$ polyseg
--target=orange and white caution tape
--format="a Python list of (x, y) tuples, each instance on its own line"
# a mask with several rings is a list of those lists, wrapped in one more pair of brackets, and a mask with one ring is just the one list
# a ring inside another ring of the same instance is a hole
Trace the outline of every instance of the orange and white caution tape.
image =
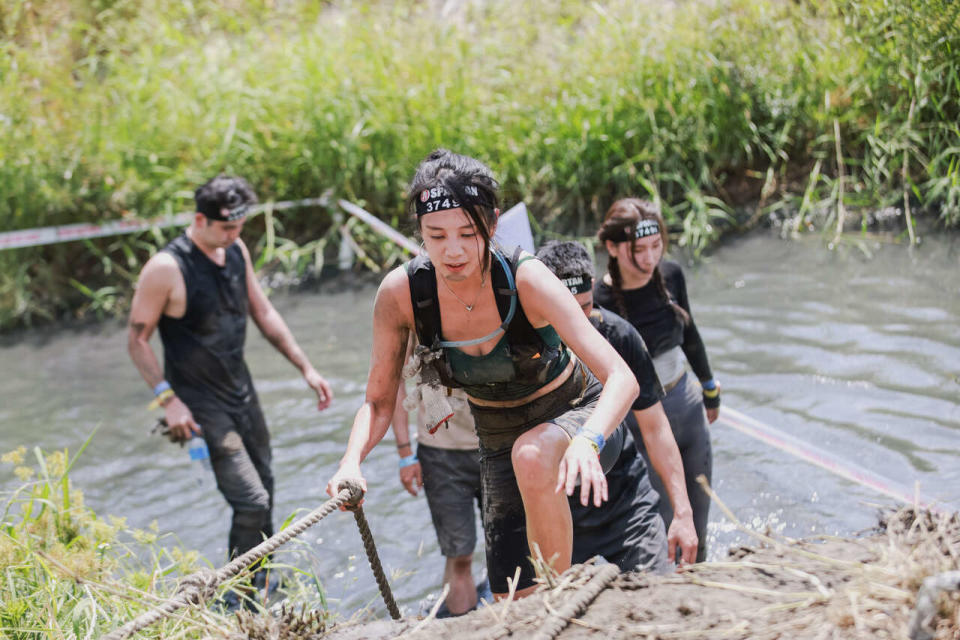
[[(160, 228), (188, 225), (193, 218), (194, 212), (183, 213), (146, 219), (135, 218), (111, 221), (100, 224), (83, 223), (19, 230), (0, 233), (0, 251), (4, 250), (53, 244), (77, 240), (134, 233), (156, 227)], [(277, 211), (291, 208), (311, 206), (328, 206), (330, 200), (326, 197), (296, 200), (261, 204), (251, 208), (251, 215), (267, 210)]]
[(816, 447), (780, 430), (759, 421), (734, 409), (725, 406), (721, 408), (718, 423), (724, 424), (791, 455), (828, 471), (855, 483), (909, 505), (914, 505), (936, 512), (944, 511), (944, 505), (924, 496), (917, 491), (912, 491), (908, 488)]

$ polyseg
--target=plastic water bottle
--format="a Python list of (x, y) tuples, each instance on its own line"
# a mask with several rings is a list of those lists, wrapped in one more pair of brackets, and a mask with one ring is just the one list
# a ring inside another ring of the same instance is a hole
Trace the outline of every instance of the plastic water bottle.
[(188, 451), (190, 459), (193, 463), (192, 466), (196, 469), (195, 473), (197, 484), (202, 484), (207, 472), (212, 470), (208, 446), (202, 436), (194, 433), (188, 443)]

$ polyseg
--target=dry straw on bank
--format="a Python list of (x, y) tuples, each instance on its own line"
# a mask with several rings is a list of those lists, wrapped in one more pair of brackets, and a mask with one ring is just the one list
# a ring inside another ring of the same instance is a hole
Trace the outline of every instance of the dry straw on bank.
[[(549, 575), (539, 562), (541, 591), (523, 600), (497, 604), (457, 619), (435, 621), (412, 632), (417, 621), (405, 620), (388, 629), (363, 627), (332, 629), (326, 637), (344, 640), (352, 638), (389, 638), (406, 631), (405, 639), (455, 637), (466, 640), (514, 637), (695, 639), (740, 638), (755, 640), (795, 639), (901, 639), (911, 637), (909, 629), (919, 587), (927, 577), (957, 570), (960, 551), (960, 519), (956, 514), (934, 513), (907, 508), (885, 512), (873, 534), (855, 539), (822, 536), (806, 540), (772, 537), (746, 529), (714, 494), (714, 501), (742, 530), (758, 540), (756, 546), (731, 549), (729, 561), (698, 564), (670, 576), (623, 575), (607, 581), (601, 575), (602, 566), (577, 565), (561, 576)], [(960, 598), (954, 591), (937, 595), (937, 610), (925, 629), (912, 636), (916, 640), (960, 638)], [(584, 594), (596, 582), (603, 582), (603, 589), (585, 602)]]

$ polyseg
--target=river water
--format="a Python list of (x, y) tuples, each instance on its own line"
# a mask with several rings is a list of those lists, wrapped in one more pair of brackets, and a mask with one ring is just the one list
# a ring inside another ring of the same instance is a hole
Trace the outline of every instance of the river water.
[[(717, 378), (722, 381), (724, 404), (857, 467), (945, 502), (960, 504), (960, 242), (933, 238), (912, 254), (904, 247), (865, 242), (862, 249), (827, 250), (818, 236), (786, 242), (764, 232), (730, 241), (687, 272), (693, 310)], [(146, 527), (155, 520), (160, 531), (173, 533), (164, 542), (199, 550), (215, 567), (224, 564), (229, 511), (210, 478), (194, 472), (185, 451), (147, 434), (154, 418), (144, 410), (151, 395), (127, 358), (124, 327), (114, 322), (84, 329), (27, 334), (0, 348), (0, 453), (22, 445), (75, 451), (96, 428), (96, 434), (70, 475), (97, 514), (125, 516), (132, 527)], [(334, 406), (320, 414), (298, 373), (253, 329), (248, 336), (247, 356), (273, 436), (277, 524), (298, 509), (313, 509), (326, 499), (323, 489), (345, 445), (354, 412), (361, 405), (369, 354), (374, 287), (341, 292), (276, 295), (272, 298), (315, 365), (331, 381), (336, 395)], [(790, 536), (855, 533), (876, 524), (876, 506), (892, 502), (866, 486), (838, 477), (737, 431), (721, 421), (714, 425), (714, 485), (722, 500), (749, 526)], [(398, 601), (409, 613), (437, 589), (443, 567), (424, 498), (406, 495), (398, 482), (396, 453), (391, 440), (374, 449), (363, 468), (370, 487), (365, 510)], [(369, 603), (375, 616), (385, 615), (351, 515), (336, 513), (306, 532), (300, 544), (278, 558), (320, 578), (331, 608), (346, 615)], [(711, 559), (722, 558), (728, 545), (748, 541), (715, 506), (711, 512)], [(8, 465), (0, 468), (0, 488), (16, 486)]]

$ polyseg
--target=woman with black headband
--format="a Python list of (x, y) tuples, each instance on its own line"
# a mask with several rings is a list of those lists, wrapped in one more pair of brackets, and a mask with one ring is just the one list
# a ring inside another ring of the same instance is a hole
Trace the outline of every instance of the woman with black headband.
[(345, 456), (326, 490), (334, 496), (340, 481), (350, 478), (363, 482), (359, 464), (390, 427), (409, 332), (416, 331), (421, 401), (433, 429), (440, 428), (451, 413), (443, 387), (462, 387), (467, 394), (480, 442), (483, 510), (488, 572), (494, 596), (505, 597), (518, 566), (517, 596), (525, 596), (534, 589), (534, 571), (528, 557), (540, 553), (560, 572), (571, 566), (572, 524), (568, 499), (580, 479), (579, 501), (599, 505), (607, 498), (607, 485), (598, 453), (614, 433), (639, 390), (630, 368), (591, 325), (565, 287), (543, 264), (526, 254), (505, 255), (491, 245), (498, 213), (497, 184), (488, 167), (473, 158), (438, 149), (420, 164), (410, 187), (409, 208), (415, 213), (425, 252), (405, 266), (392, 271), (381, 283), (375, 303), (373, 349), (365, 403), (356, 416)]
[[(718, 417), (720, 386), (713, 378), (704, 345), (691, 315), (684, 277), (679, 264), (663, 258), (668, 246), (667, 230), (658, 206), (647, 200), (628, 198), (616, 201), (609, 209), (597, 236), (609, 254), (608, 272), (595, 286), (594, 296), (596, 303), (621, 315), (637, 328), (653, 357), (655, 369), (666, 393), (663, 404), (681, 454), (689, 499), (693, 509), (694, 522), (699, 542), (697, 561), (704, 561), (706, 554), (706, 531), (710, 499), (695, 480), (702, 473), (709, 481), (712, 476), (712, 452), (708, 427)], [(672, 519), (670, 503), (664, 500), (660, 502), (663, 519), (668, 528)], [(687, 362), (701, 383), (695, 384), (685, 371)], [(652, 473), (655, 488), (663, 495), (663, 483)]]

